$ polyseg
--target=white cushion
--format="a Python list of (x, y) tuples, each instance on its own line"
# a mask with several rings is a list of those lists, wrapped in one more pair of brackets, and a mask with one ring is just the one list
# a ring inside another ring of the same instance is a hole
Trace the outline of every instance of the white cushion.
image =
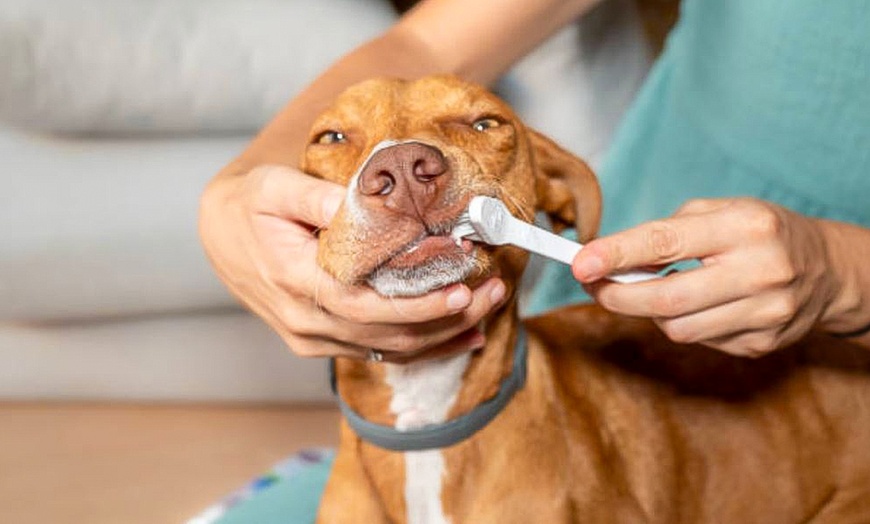
[(94, 133), (125, 132), (254, 131), (275, 114), (280, 107), (335, 58), (389, 26), (395, 17), (387, 2), (375, 0), (81, 0), (74, 2), (51, 0), (5, 0), (0, 3), (0, 120), (28, 129)]
[(220, 307), (234, 303), (210, 269), (197, 238), (197, 211), (200, 194), (207, 181), (246, 144), (247, 139), (102, 140), (47, 138), (0, 128), (0, 156), (3, 160), (0, 181), (0, 263), (0, 320), (34, 320), (129, 315)]
[(325, 360), (296, 358), (278, 338), (258, 319), (244, 313), (225, 313), (206, 315), (182, 315), (90, 323), (55, 323), (47, 325), (0, 325), (0, 400), (95, 400), (99, 399), (213, 401), (292, 401), (315, 402), (331, 400)]

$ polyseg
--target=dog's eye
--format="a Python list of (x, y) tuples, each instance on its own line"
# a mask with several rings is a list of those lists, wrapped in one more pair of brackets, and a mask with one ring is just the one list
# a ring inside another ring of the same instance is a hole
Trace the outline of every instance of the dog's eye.
[(494, 118), (482, 118), (477, 120), (471, 124), (472, 129), (479, 132), (483, 132), (500, 126), (502, 124)]
[(347, 136), (341, 131), (328, 130), (317, 135), (313, 142), (317, 144), (326, 145), (347, 142)]

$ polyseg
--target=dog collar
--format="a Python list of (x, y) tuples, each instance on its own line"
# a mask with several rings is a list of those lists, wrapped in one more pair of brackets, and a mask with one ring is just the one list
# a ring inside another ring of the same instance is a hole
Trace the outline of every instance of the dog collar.
[(349, 406), (341, 397), (338, 392), (334, 358), (329, 360), (330, 386), (337, 399), (340, 410), (351, 427), (360, 438), (379, 447), (395, 451), (419, 451), (449, 447), (470, 437), (483, 428), (502, 411), (516, 393), (524, 386), (527, 373), (527, 358), (526, 335), (524, 328), (520, 326), (515, 343), (513, 364), (511, 374), (503, 380), (496, 395), (478, 406), (468, 413), (443, 423), (427, 425), (421, 428), (409, 430), (399, 430), (393, 427), (374, 423), (367, 420)]

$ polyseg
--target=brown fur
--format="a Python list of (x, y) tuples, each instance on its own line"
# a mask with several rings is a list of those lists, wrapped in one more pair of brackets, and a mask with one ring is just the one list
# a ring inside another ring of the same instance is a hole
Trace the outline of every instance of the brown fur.
[[(758, 360), (738, 359), (704, 347), (672, 344), (648, 321), (617, 316), (591, 304), (561, 309), (526, 322), (529, 338), (529, 372), (527, 384), (493, 422), (470, 439), (443, 450), (447, 470), (441, 502), (452, 523), (634, 523), (870, 523), (870, 352), (846, 342), (815, 333), (792, 347)], [(347, 143), (309, 146), (304, 159), (305, 170), (345, 184), (375, 143), (386, 138), (418, 138), (440, 147), (453, 169), (431, 214), (436, 221), (463, 208), (477, 192), (501, 195), (516, 215), (530, 219), (535, 206), (548, 212), (557, 226), (577, 223), (582, 238), (591, 238), (598, 224), (600, 198), (594, 176), (582, 162), (522, 124), (504, 104), (484, 90), (449, 77), (433, 77), (413, 82), (374, 80), (349, 89), (314, 125), (312, 140), (328, 129), (340, 129), (350, 138)], [(403, 455), (365, 444), (343, 423), (337, 459), (323, 499), (318, 523), (405, 523)], [(371, 204), (375, 227), (384, 231), (359, 232), (344, 207), (321, 237), (320, 263), (342, 281), (358, 284), (376, 261), (385, 261), (420, 230), (421, 225)], [(519, 319), (514, 299), (486, 320), (487, 347), (475, 353), (448, 419), (466, 412), (493, 395), (509, 368)], [(392, 426), (396, 417), (389, 412), (390, 391), (381, 365), (341, 359), (338, 363), (340, 395), (367, 419)], [(480, 247), (474, 282), (498, 270), (513, 292), (527, 255), (512, 248)], [(503, 123), (490, 134), (469, 131), (468, 124), (481, 116), (494, 116)]]

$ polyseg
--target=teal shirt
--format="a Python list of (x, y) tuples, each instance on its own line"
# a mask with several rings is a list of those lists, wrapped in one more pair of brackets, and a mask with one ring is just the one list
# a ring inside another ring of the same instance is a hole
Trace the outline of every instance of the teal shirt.
[[(642, 90), (622, 124), (599, 175), (605, 199), (601, 233), (608, 234), (672, 214), (682, 203), (692, 198), (755, 196), (806, 214), (870, 226), (870, 5), (864, 0), (684, 0), (679, 21)], [(586, 298), (567, 266), (548, 265), (529, 308), (533, 313)]]

